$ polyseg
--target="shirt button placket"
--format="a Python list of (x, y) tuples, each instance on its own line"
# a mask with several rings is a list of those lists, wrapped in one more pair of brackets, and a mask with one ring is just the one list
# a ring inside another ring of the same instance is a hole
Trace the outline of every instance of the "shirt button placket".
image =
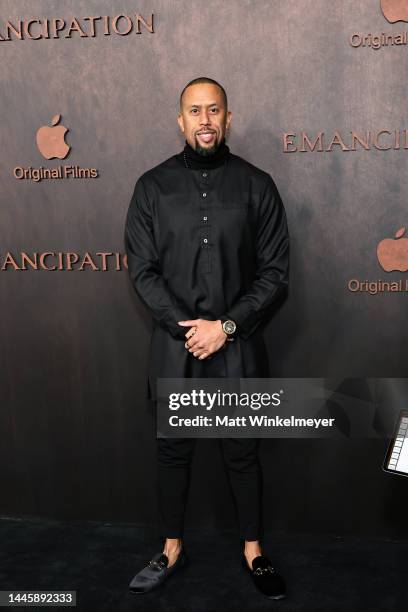
[(208, 212), (204, 204), (207, 200), (208, 194), (208, 171), (201, 171), (201, 181), (200, 185), (201, 189), (201, 196), (202, 204), (200, 208), (201, 218), (200, 223), (205, 229), (201, 234), (201, 238), (202, 242), (201, 245), (205, 250), (207, 266), (206, 267), (206, 271), (209, 272), (211, 271), (211, 249), (209, 245), (209, 235), (210, 227), (208, 223)]

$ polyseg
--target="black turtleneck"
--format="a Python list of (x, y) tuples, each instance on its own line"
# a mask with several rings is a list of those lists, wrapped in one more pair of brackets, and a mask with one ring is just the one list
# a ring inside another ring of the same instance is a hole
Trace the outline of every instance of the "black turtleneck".
[(207, 156), (199, 153), (194, 149), (190, 145), (186, 140), (185, 142), (185, 146), (182, 152), (175, 156), (184, 164), (184, 153), (187, 159), (187, 164), (190, 169), (209, 169), (216, 168), (223, 165), (226, 161), (230, 152), (228, 145), (226, 145), (224, 137), (215, 153)]

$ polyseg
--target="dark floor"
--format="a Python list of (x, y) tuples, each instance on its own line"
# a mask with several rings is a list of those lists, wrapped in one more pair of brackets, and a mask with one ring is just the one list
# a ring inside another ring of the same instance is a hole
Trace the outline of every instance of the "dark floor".
[(127, 524), (93, 523), (72, 523), (7, 517), (0, 519), (0, 590), (17, 589), (77, 590), (77, 609), (89, 612), (118, 612), (131, 610), (159, 612), (182, 611), (195, 612), (269, 610), (318, 612), (383, 611), (390, 612), (408, 610), (408, 541), (392, 539), (276, 534), (264, 537), (264, 548), (286, 579), (288, 586), (288, 598), (280, 601), (268, 600), (256, 591), (249, 577), (241, 567), (239, 556), (240, 545), (235, 533), (227, 531), (186, 530), (185, 543), (190, 563), (167, 581), (158, 591), (136, 596), (128, 591), (128, 582), (158, 548), (158, 539), (149, 529)]

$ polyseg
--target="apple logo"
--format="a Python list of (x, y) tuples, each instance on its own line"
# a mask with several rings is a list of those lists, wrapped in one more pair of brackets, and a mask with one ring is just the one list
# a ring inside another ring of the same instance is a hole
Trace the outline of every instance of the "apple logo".
[(391, 23), (394, 23), (398, 21), (403, 21), (408, 22), (408, 0), (381, 0), (381, 8), (385, 18)]
[(408, 270), (408, 238), (406, 237), (402, 238), (407, 228), (403, 227), (396, 232), (394, 239), (387, 238), (380, 241), (377, 247), (377, 255), (379, 263), (385, 271), (399, 271), (404, 272)]
[(65, 142), (65, 135), (68, 130), (64, 125), (56, 125), (60, 122), (61, 115), (55, 115), (52, 119), (52, 126), (43, 126), (39, 128), (36, 134), (36, 141), (38, 148), (43, 156), (47, 159), (57, 158), (64, 159), (67, 155), (71, 147)]

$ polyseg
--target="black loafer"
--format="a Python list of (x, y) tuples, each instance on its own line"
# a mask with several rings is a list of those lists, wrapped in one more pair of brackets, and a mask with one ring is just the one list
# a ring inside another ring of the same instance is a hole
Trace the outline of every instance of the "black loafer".
[(282, 599), (286, 597), (286, 586), (284, 580), (275, 567), (273, 567), (269, 558), (263, 555), (255, 557), (252, 563), (252, 570), (250, 569), (244, 554), (242, 556), (242, 562), (246, 570), (250, 573), (254, 583), (258, 590), (271, 599)]
[(132, 593), (144, 593), (152, 590), (160, 585), (172, 574), (186, 563), (186, 557), (184, 549), (182, 548), (174, 564), (168, 569), (168, 557), (163, 553), (156, 553), (145, 567), (135, 575), (129, 585), (129, 588)]

